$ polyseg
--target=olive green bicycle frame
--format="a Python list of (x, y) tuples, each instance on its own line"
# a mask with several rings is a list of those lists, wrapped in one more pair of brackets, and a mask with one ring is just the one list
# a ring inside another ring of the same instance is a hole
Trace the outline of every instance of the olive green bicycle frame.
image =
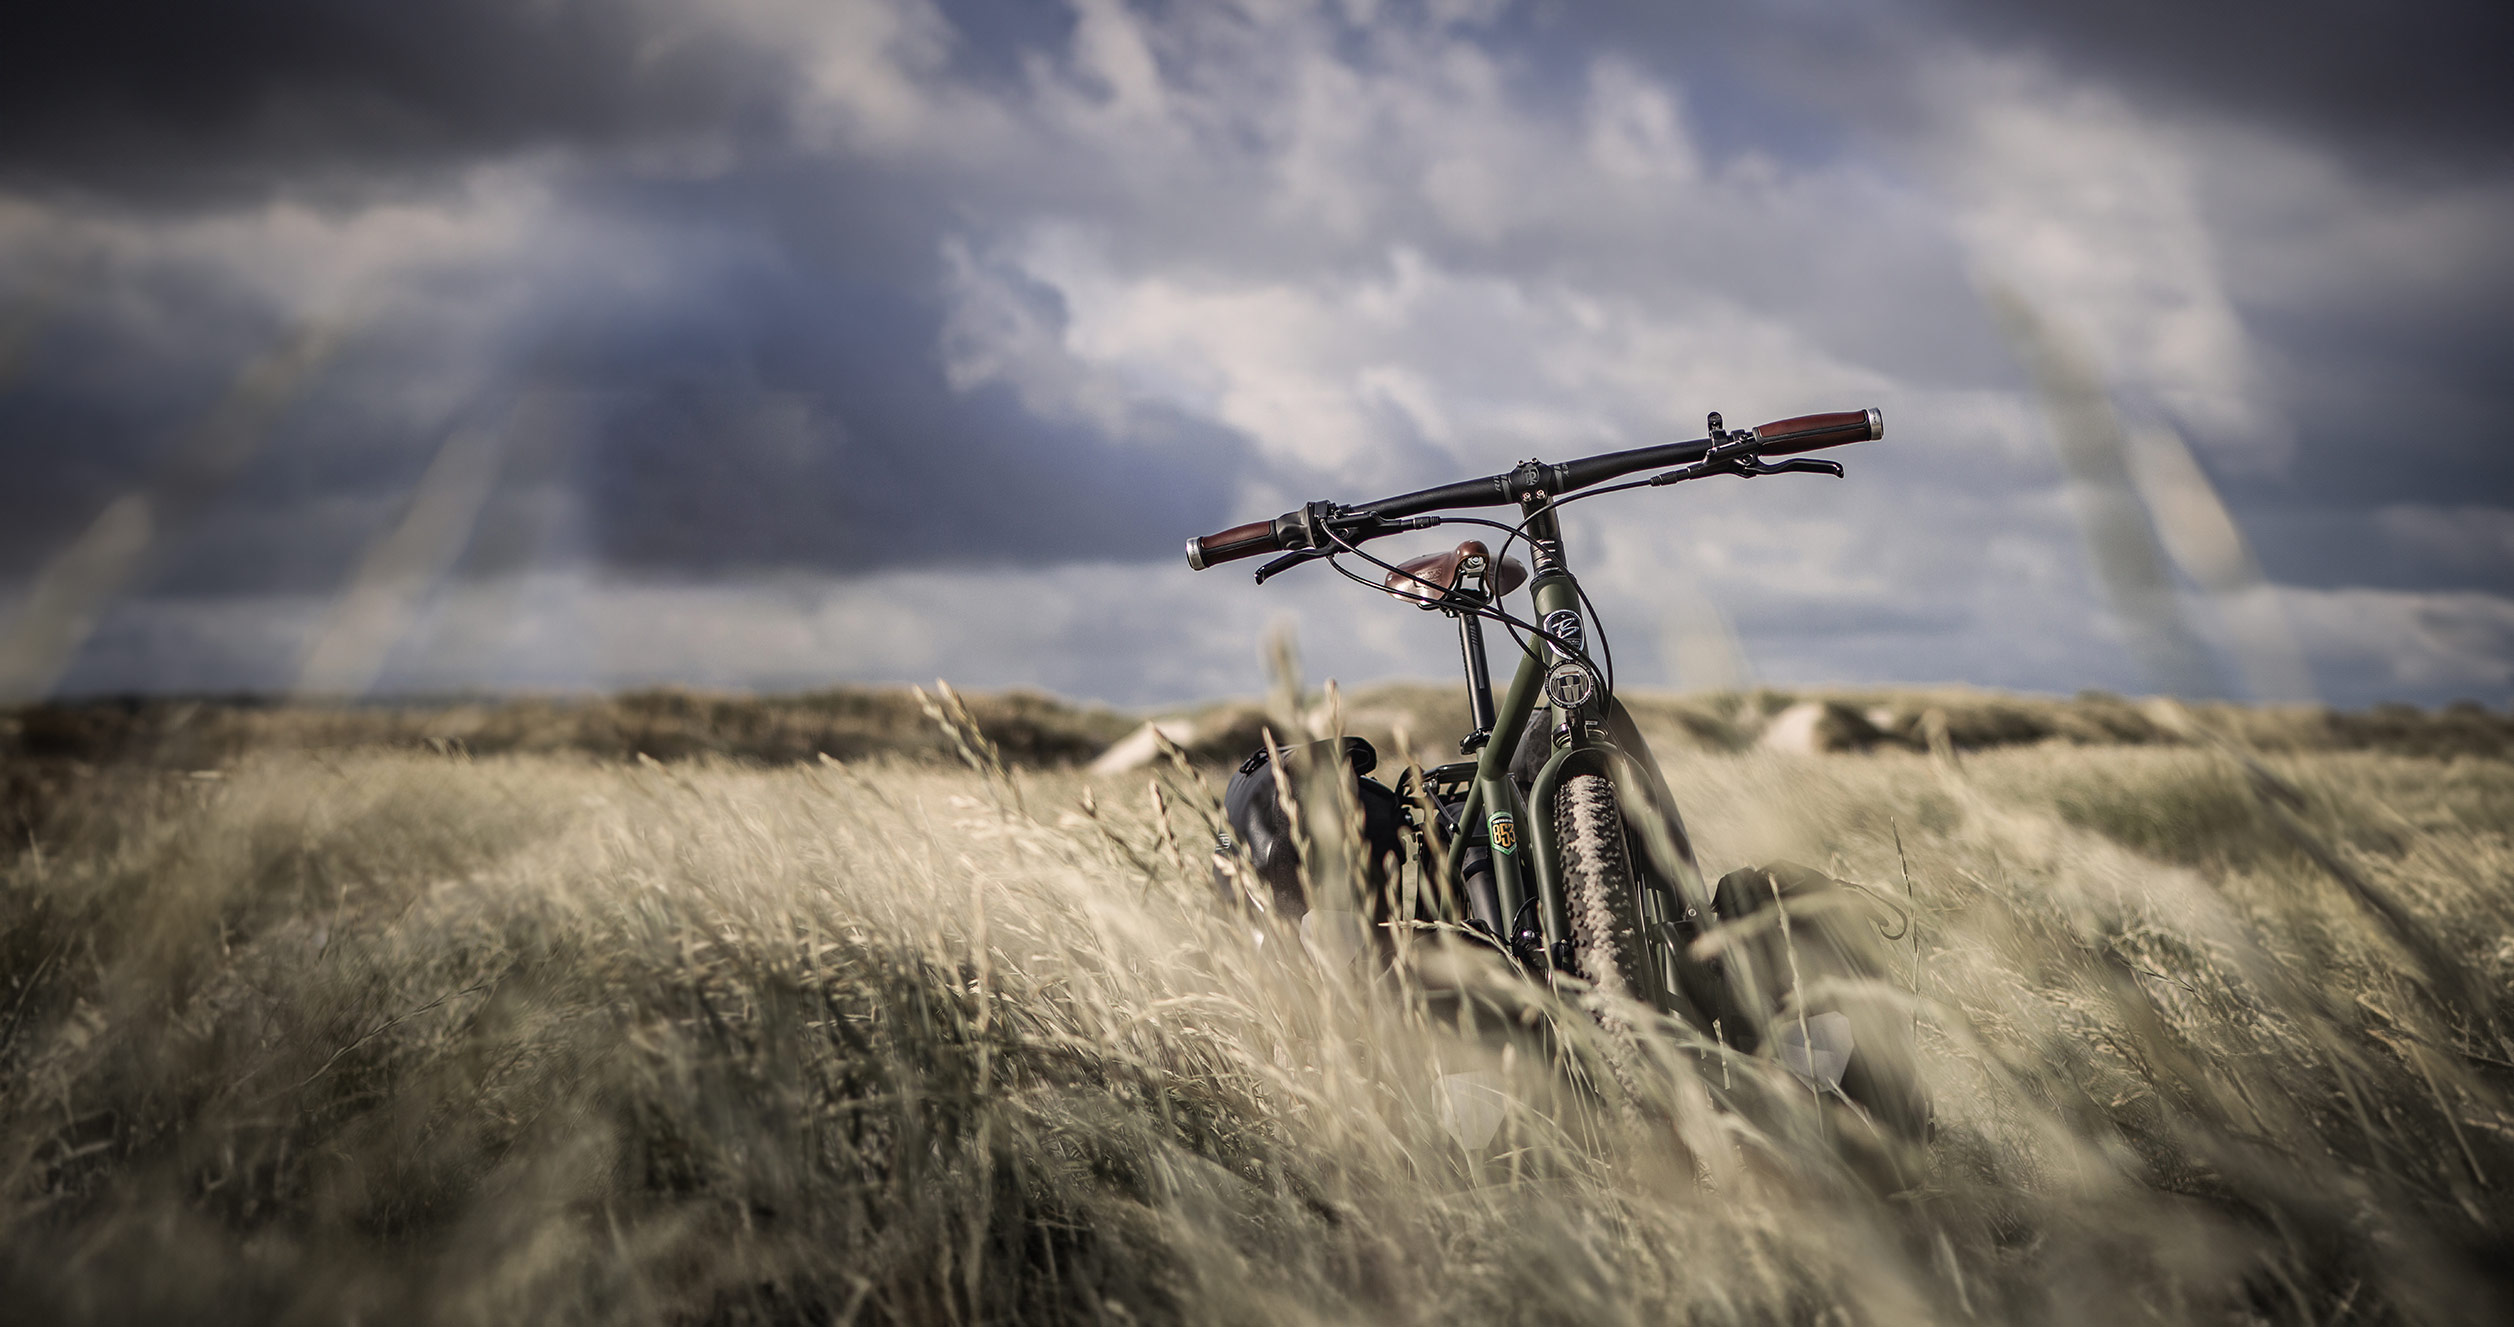
[[(1698, 872), (1667, 829), (1667, 794), (1646, 750), (1626, 751), (1610, 738), (1603, 687), (1569, 713), (1545, 698), (1544, 680), (1552, 665), (1543, 636), (1531, 634), (1499, 706), (1458, 821), (1458, 845), (1480, 838), (1491, 843), (1493, 875), (1506, 939), (1533, 893), (1547, 955), (1562, 954), (1572, 938), (1552, 804), (1564, 780), (1577, 774), (1599, 773), (1613, 784), (1627, 834), (1643, 850), (1631, 864), (1645, 943), (1656, 957), (1652, 998), (1663, 1004), (1675, 987), (1669, 923), (1709, 914), (1709, 901)], [(1549, 494), (1523, 496), (1526, 525), (1536, 567), (1531, 589), (1537, 623), (1565, 609), (1578, 616), (1582, 605), (1576, 582), (1564, 563), (1560, 532)], [(1523, 797), (1509, 772), (1539, 701), (1554, 712), (1553, 751)], [(1449, 898), (1463, 898), (1463, 852), (1450, 851), (1445, 867)], [(1643, 876), (1645, 860), (1655, 881)]]

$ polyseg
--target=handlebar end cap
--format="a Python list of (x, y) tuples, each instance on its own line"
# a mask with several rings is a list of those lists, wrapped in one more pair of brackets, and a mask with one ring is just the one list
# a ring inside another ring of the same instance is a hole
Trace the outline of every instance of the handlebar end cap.
[(1185, 544), (1185, 558), (1190, 570), (1201, 571), (1207, 567), (1199, 539), (1189, 538)]
[(1881, 409), (1873, 406), (1865, 410), (1867, 421), (1867, 440), (1880, 440), (1884, 435), (1884, 425)]

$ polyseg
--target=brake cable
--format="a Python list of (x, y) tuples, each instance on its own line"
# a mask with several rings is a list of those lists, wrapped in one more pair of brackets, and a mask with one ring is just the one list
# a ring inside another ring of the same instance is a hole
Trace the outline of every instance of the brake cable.
[[(1603, 670), (1584, 650), (1571, 648), (1568, 642), (1501, 612), (1481, 614), (1501, 624), (1515, 647), (1526, 653), (1529, 644), (1518, 632), (1522, 627), (1544, 638), (1580, 661), (1609, 697), (1613, 696), (1615, 675), (1610, 637), (1584, 589), (1574, 581), (1589, 623), (1596, 631), (1604, 658)], [(1511, 545), (1526, 536), (1526, 527), (1532, 516), (1515, 525), (1478, 517), (1443, 517), (1443, 524), (1476, 524), (1502, 531), (1507, 535), (1499, 551), (1491, 555), (1495, 565), (1504, 560)], [(1388, 565), (1348, 544), (1351, 550), (1383, 567)], [(1429, 583), (1409, 574), (1409, 578), (1430, 588)], [(1549, 499), (1548, 509), (1560, 504)]]
[[(1547, 495), (1542, 506), (1513, 525), (1478, 517), (1448, 516), (1434, 518), (1438, 524), (1476, 524), (1505, 532), (1504, 544), (1490, 556), (1496, 566), (1506, 557), (1510, 546), (1527, 536), (1527, 527), (1537, 514), (1556, 512), (1570, 502), (1643, 487), (1657, 487), (1728, 472), (1744, 477), (1798, 470), (1841, 473), (1838, 464), (1793, 458), (1775, 466), (1750, 451), (1714, 462), (1699, 462), (1644, 479), (1603, 486), (1565, 495)], [(1527, 623), (1488, 603), (1467, 611), (1499, 623), (1522, 654), (1530, 650), (1521, 630), (1543, 639), (1590, 674), (1610, 700), (1616, 692), (1611, 637), (1584, 587), (1573, 582), (1587, 624), (1597, 637), (1604, 667), (1585, 650), (1535, 624)], [(1388, 572), (1402, 576), (1427, 589), (1437, 588), (1430, 581), (1365, 551), (1330, 524), (1321, 529), (1337, 547), (1323, 551), (1326, 561), (1342, 576), (1368, 588), (1385, 589), (1343, 566), (1337, 559), (1338, 552), (1349, 552)]]
[[(1443, 524), (1477, 524), (1505, 532), (1501, 548), (1489, 556), (1496, 565), (1506, 558), (1511, 545), (1528, 536), (1527, 528), (1537, 515), (1556, 512), (1569, 502), (1644, 487), (1657, 487), (1718, 474), (1735, 474), (1742, 478), (1789, 472), (1844, 473), (1839, 463), (1794, 456), (1774, 464), (1759, 454), (1753, 429), (1724, 436), (1717, 413), (1710, 417), (1715, 441), (1725, 438), (1730, 451), (1717, 446), (1701, 460), (1653, 476), (1562, 495), (1546, 494), (1542, 504), (1514, 526), (1476, 516), (1413, 517), (1379, 534)], [(1616, 688), (1611, 638), (1589, 595), (1574, 579), (1574, 588), (1587, 623), (1597, 638), (1604, 667), (1585, 648), (1546, 630), (1543, 626), (1518, 619), (1491, 602), (1471, 606), (1441, 605), (1445, 610), (1499, 622), (1523, 655), (1534, 652), (1522, 631), (1547, 642), (1566, 660), (1577, 662), (1612, 702)], [(1339, 552), (1349, 552), (1394, 576), (1402, 576), (1427, 590), (1439, 588), (1425, 578), (1367, 552), (1328, 521), (1314, 526), (1336, 546), (1313, 550), (1341, 575), (1367, 588), (1387, 589), (1386, 581), (1375, 584), (1338, 561)], [(1289, 569), (1287, 558), (1258, 572), (1260, 584), (1274, 571)], [(1383, 519), (1365, 509), (1357, 510), (1375, 520)]]
[[(1609, 699), (1613, 697), (1615, 675), (1610, 636), (1588, 595), (1575, 579), (1574, 584), (1583, 608), (1586, 621), (1595, 631), (1605, 660), (1602, 671), (1584, 650), (1570, 650), (1587, 668)], [(1454, 523), (1482, 524), (1504, 531), (1508, 538), (1493, 556), (1496, 563), (1506, 557), (1509, 546), (1526, 536), (1526, 526), (1535, 518), (1533, 513), (1514, 526), (1482, 518), (1468, 517), (1454, 518)], [(1646, 485), (1647, 480), (1557, 498), (1549, 496), (1539, 512), (1556, 510), (1566, 502), (1580, 497)], [(1515, 645), (1525, 652), (1527, 645), (1507, 619), (1499, 619)], [(1566, 643), (1540, 631), (1547, 640), (1560, 646)]]
[[(1500, 623), (1522, 653), (1530, 652), (1527, 641), (1518, 634), (1521, 629), (1552, 644), (1566, 658), (1578, 662), (1611, 699), (1613, 692), (1610, 647), (1601, 628), (1599, 635), (1609, 661), (1604, 670), (1581, 646), (1487, 603), (1470, 609), (1457, 608)], [(1337, 559), (1338, 552), (1349, 552), (1389, 572), (1404, 576), (1427, 589), (1437, 588), (1428, 580), (1363, 550), (1331, 525), (1323, 530), (1338, 548), (1326, 551), (1325, 561), (1340, 574), (1365, 587), (1385, 590), (1384, 582), (1376, 584), (1345, 567)], [(1517, 531), (1498, 522), (1472, 517), (1456, 519), (1455, 523), (1485, 524), (1511, 533), (1513, 540), (1524, 532), (1524, 521)], [(1584, 607), (1589, 604), (1584, 590), (1580, 592)]]
[[(1326, 534), (1340, 547), (1324, 551), (1325, 560), (1343, 576), (1369, 588), (1386, 590), (1385, 581), (1375, 583), (1343, 566), (1335, 560), (1339, 552), (1349, 552), (1386, 571), (1404, 576), (1427, 589), (1445, 589), (1426, 579), (1361, 549), (1338, 532), (1329, 527)], [(1517, 618), (1488, 602), (1471, 608), (1452, 605), (1445, 607), (1452, 611), (1466, 612), (1501, 623), (1505, 629), (1523, 628), (1557, 644), (1568, 652), (1572, 649), (1569, 643), (1547, 633), (1539, 626)], [(1459, 518), (1456, 523), (1478, 523), (1509, 529), (1499, 523), (1472, 518)], [(1514, 634), (1514, 643), (1520, 639)]]
[[(1569, 502), (1645, 487), (1656, 487), (1730, 472), (1742, 478), (1797, 471), (1841, 475), (1839, 463), (1794, 457), (1775, 464), (1765, 461), (1759, 453), (1745, 452), (1719, 463), (1699, 462), (1647, 478), (1593, 488), (1565, 495), (1549, 495), (1540, 511), (1557, 511)], [(1606, 667), (1601, 682), (1609, 696), (1613, 696), (1615, 674), (1610, 637), (1588, 594), (1575, 579), (1574, 585), (1589, 623), (1594, 627)], [(1514, 530), (1502, 548), (1505, 554), (1510, 543), (1523, 535), (1533, 513)], [(1499, 522), (1483, 522), (1500, 528)]]

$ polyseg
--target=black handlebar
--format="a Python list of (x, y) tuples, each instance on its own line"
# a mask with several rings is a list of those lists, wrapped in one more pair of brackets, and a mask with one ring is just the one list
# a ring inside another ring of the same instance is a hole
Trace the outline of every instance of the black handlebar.
[[(1644, 470), (1682, 467), (1651, 481), (1667, 483), (1713, 473), (1841, 472), (1829, 462), (1761, 464), (1762, 456), (1780, 456), (1883, 437), (1882, 413), (1875, 409), (1798, 416), (1739, 431), (1723, 431), (1719, 414), (1710, 415), (1712, 437), (1596, 455), (1552, 465), (1531, 461), (1510, 472), (1412, 492), (1350, 507), (1317, 502), (1268, 522), (1256, 522), (1186, 542), (1186, 559), (1193, 570), (1264, 553), (1321, 552), (1330, 546), (1329, 525), (1345, 544), (1433, 524), (1424, 514), (1442, 510), (1513, 505), (1544, 495), (1556, 497)], [(1260, 580), (1281, 566), (1269, 565)]]

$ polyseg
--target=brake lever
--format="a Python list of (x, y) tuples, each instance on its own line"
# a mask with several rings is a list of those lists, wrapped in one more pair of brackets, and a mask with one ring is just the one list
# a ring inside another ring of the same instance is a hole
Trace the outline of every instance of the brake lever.
[[(1354, 526), (1354, 536), (1346, 540), (1347, 544), (1388, 534), (1429, 529), (1444, 523), (1438, 515), (1425, 515), (1396, 519), (1382, 519), (1369, 512), (1361, 512), (1365, 522)], [(1341, 550), (1337, 547), (1315, 547), (1292, 551), (1270, 561), (1255, 572), (1255, 582), (1261, 585), (1274, 576), (1306, 562), (1326, 558)]]
[(1845, 471), (1841, 463), (1825, 459), (1802, 457), (1793, 457), (1774, 463), (1763, 462), (1758, 458), (1754, 463), (1754, 468), (1745, 472), (1748, 476), (1784, 473), (1808, 473), (1823, 474), (1838, 478), (1844, 477)]
[(1793, 457), (1776, 462), (1768, 462), (1748, 453), (1713, 457), (1697, 463), (1661, 473), (1646, 481), (1649, 486), (1662, 486), (1717, 474), (1734, 474), (1745, 478), (1784, 473), (1815, 473), (1840, 478), (1846, 473), (1839, 462), (1817, 458)]
[(1256, 571), (1254, 575), (1256, 584), (1261, 585), (1274, 576), (1309, 561), (1325, 558), (1330, 550), (1318, 549), (1303, 549), (1282, 555), (1270, 561)]

